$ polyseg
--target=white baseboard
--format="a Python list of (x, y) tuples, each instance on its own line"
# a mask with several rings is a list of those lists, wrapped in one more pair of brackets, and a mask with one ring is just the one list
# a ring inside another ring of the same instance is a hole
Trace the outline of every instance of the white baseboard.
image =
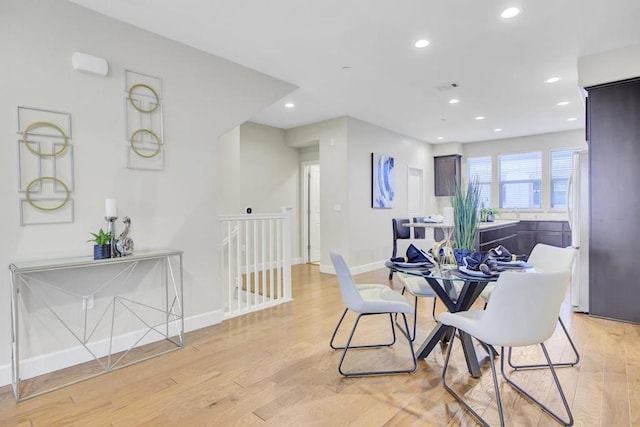
[[(385, 261), (379, 261), (371, 263), (352, 267), (350, 266), (349, 268), (352, 274), (359, 274), (368, 272), (376, 270), (385, 267)], [(322, 273), (332, 274), (334, 275), (336, 274), (333, 265), (322, 265), (321, 263), (319, 271)]]
[[(30, 378), (89, 361), (94, 359), (83, 346), (74, 346), (74, 347), (22, 360), (20, 364), (20, 378)], [(184, 323), (184, 333), (221, 323), (223, 319), (223, 310), (217, 310), (185, 318)], [(112, 347), (112, 354), (128, 349), (143, 336), (146, 330), (140, 330), (121, 335), (113, 338)], [(108, 354), (109, 340), (105, 339), (86, 345), (92, 352), (100, 357)], [(12, 380), (11, 363), (0, 366), (0, 386), (11, 384)], [(138, 346), (161, 340), (163, 337), (152, 332), (140, 340)]]

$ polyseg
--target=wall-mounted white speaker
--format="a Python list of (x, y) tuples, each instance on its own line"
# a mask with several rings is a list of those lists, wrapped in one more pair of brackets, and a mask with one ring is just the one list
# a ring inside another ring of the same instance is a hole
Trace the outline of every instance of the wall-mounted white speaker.
[(79, 52), (74, 52), (72, 59), (72, 64), (74, 69), (85, 72), (95, 74), (102, 76), (106, 76), (108, 72), (108, 64), (106, 60), (102, 58)]

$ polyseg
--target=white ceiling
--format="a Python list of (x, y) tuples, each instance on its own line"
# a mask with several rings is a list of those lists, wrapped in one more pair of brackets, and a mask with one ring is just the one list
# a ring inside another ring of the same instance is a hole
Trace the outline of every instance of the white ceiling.
[[(584, 106), (577, 84), (577, 57), (640, 43), (640, 0), (314, 0), (70, 0), (76, 3), (120, 20), (246, 66), (298, 86), (296, 91), (254, 117), (253, 121), (285, 129), (340, 116), (348, 115), (412, 137), (431, 142), (469, 142), (573, 129), (584, 128)], [(510, 6), (518, 6), (522, 12), (510, 21), (499, 18), (502, 10)], [(412, 45), (420, 38), (430, 40), (430, 46), (419, 50)], [(560, 83), (548, 84), (543, 81), (552, 76), (562, 77)], [(453, 105), (447, 102), (452, 97), (460, 98), (460, 103)], [(286, 110), (284, 102), (294, 102), (295, 108)], [(571, 101), (563, 108), (555, 105), (561, 101)], [(485, 116), (486, 120), (473, 120), (477, 116)]]

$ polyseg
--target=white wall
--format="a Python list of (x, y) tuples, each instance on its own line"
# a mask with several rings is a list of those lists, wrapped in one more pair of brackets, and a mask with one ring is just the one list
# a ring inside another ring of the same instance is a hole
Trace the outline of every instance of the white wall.
[[(436, 208), (433, 196), (433, 165), (431, 145), (353, 118), (345, 117), (288, 130), (286, 136), (288, 145), (303, 147), (316, 140), (320, 146), (322, 246), (321, 271), (332, 272), (329, 250), (336, 250), (344, 256), (353, 271), (365, 271), (380, 267), (383, 261), (390, 256), (392, 248), (391, 219), (395, 217), (407, 217), (408, 201), (407, 187), (409, 166), (423, 169), (425, 198), (425, 213), (430, 213)], [(395, 157), (395, 194), (394, 207), (390, 209), (372, 209), (371, 204), (371, 152), (377, 152)]]
[[(398, 134), (388, 130), (350, 117), (347, 123), (348, 149), (349, 164), (348, 169), (348, 177), (349, 223), (346, 231), (349, 237), (350, 245), (348, 256), (352, 265), (357, 266), (380, 263), (390, 257), (392, 250), (392, 233), (391, 220), (395, 217), (406, 217), (408, 210), (408, 198), (413, 196), (407, 194), (409, 166), (423, 169), (425, 198), (425, 213), (432, 212), (435, 208), (435, 201), (433, 197), (433, 161), (431, 144)], [(393, 209), (372, 209), (371, 204), (371, 152), (393, 156), (395, 169), (395, 197)]]
[(233, 213), (244, 213), (247, 207), (251, 207), (253, 213), (279, 213), (282, 207), (293, 208), (290, 212), (291, 218), (291, 232), (292, 244), (291, 253), (294, 264), (300, 257), (300, 158), (298, 149), (285, 145), (285, 131), (281, 129), (250, 122), (240, 125), (240, 162), (239, 175), (240, 189), (239, 194), (242, 211)]
[(591, 55), (585, 56), (578, 58), (578, 83), (580, 87), (586, 87), (638, 77), (640, 76), (640, 45), (636, 45), (623, 48)]
[[(0, 73), (0, 133), (6, 143), (0, 144), (0, 194), (2, 202), (0, 265), (7, 266), (11, 260), (32, 259), (92, 254), (92, 246), (86, 242), (90, 232), (104, 226), (104, 198), (110, 196), (118, 198), (119, 213), (132, 217), (132, 235), (138, 250), (167, 247), (184, 249), (185, 313), (189, 319), (202, 318), (202, 323), (188, 322), (187, 328), (217, 321), (221, 307), (218, 279), (216, 218), (219, 212), (216, 147), (218, 137), (293, 90), (293, 86), (222, 59), (165, 39), (63, 1), (3, 0), (0, 4), (0, 50), (4, 58)], [(75, 222), (70, 224), (19, 227), (16, 157), (16, 109), (18, 105), (72, 113), (76, 188), (73, 195), (75, 202)], [(125, 161), (123, 71), (124, 67), (163, 78), (165, 167), (163, 171), (128, 170)], [(5, 318), (0, 324), (0, 369), (0, 384), (10, 380), (3, 373), (10, 361), (8, 274), (1, 279), (5, 292), (0, 292), (0, 310)], [(71, 56), (76, 50), (108, 59), (110, 74), (105, 78), (79, 73), (71, 68)]]

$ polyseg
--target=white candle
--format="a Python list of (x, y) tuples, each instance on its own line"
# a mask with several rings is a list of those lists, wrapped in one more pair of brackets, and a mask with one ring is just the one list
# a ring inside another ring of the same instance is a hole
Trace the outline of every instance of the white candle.
[(116, 199), (110, 198), (106, 199), (105, 200), (105, 209), (106, 213), (105, 216), (108, 217), (117, 217), (117, 210)]

